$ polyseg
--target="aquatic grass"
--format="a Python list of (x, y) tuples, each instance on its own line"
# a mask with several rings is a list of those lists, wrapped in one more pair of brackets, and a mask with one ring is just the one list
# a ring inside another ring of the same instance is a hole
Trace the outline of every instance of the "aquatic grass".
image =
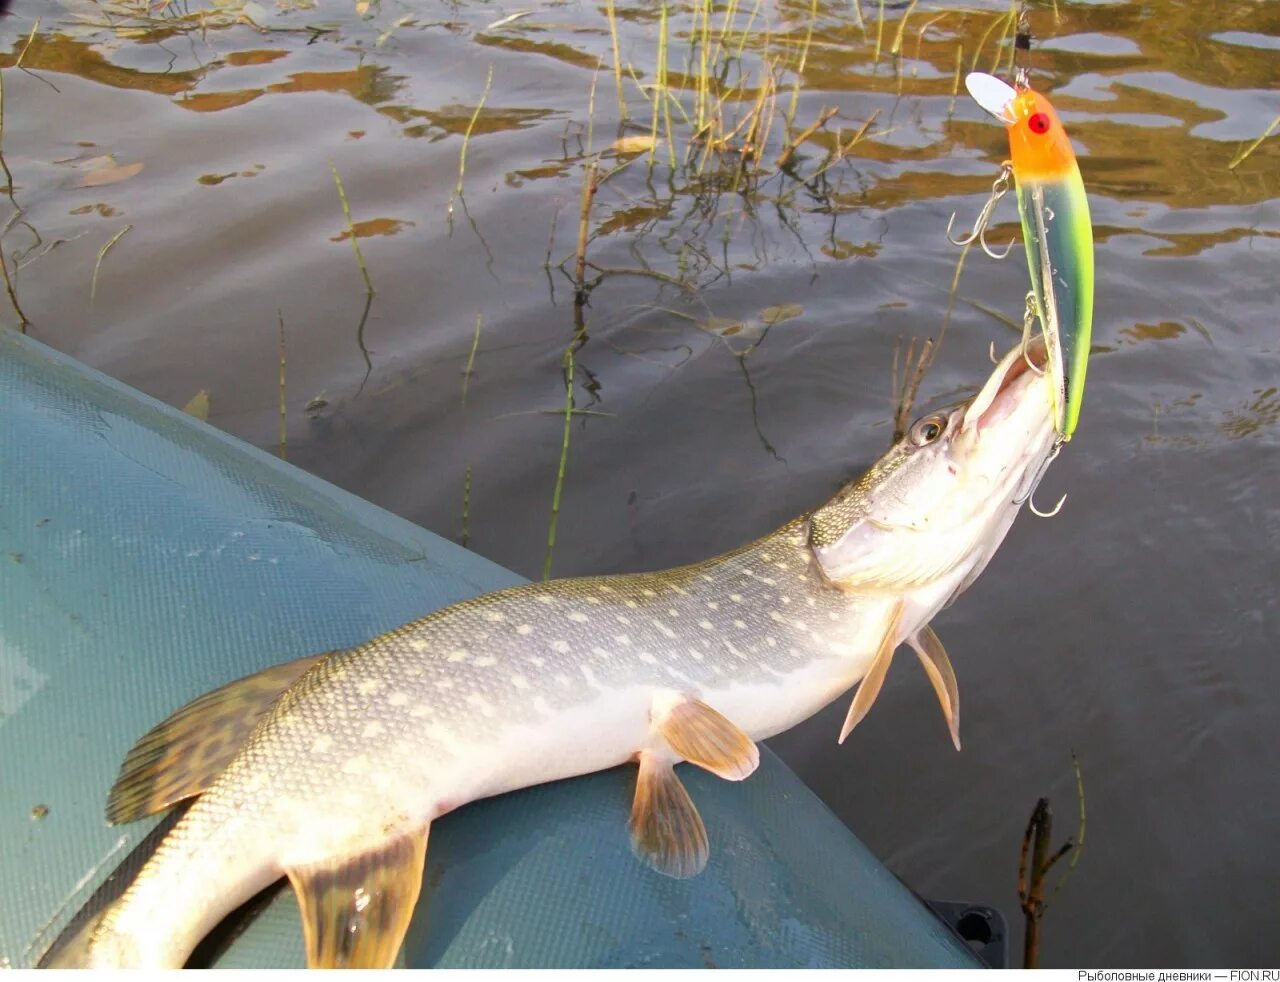
[(477, 313), (474, 332), (471, 346), (465, 367), (463, 371), (463, 378), (461, 396), (461, 404), (464, 409), (466, 408), (470, 380), (474, 373), (474, 366), (479, 343), (482, 323), (482, 313)]
[(457, 182), (448, 202), (447, 217), (451, 222), (454, 210), (454, 200), (463, 196), (467, 151), (474, 128), (485, 103), (491, 87), (493, 74), (493, 65), (490, 64), (487, 71), (485, 84), (480, 98), (472, 114), (464, 133), (459, 158), (459, 169)]
[(114, 235), (102, 246), (97, 255), (91, 279), (91, 286), (90, 299), (91, 305), (96, 297), (96, 289), (101, 265), (108, 251), (126, 235), (134, 226), (128, 223)]
[(1238, 152), (1227, 165), (1227, 169), (1233, 171), (1251, 155), (1280, 125), (1280, 115), (1278, 115), (1260, 136)]
[[(1021, 843), (1018, 876), (1018, 895), (1025, 922), (1024, 931), (1023, 969), (1038, 968), (1041, 922), (1051, 900), (1055, 897), (1072, 873), (1083, 850), (1087, 820), (1084, 789), (1078, 756), (1073, 751), (1072, 758), (1079, 809), (1079, 824), (1075, 840), (1069, 838), (1051, 854), (1053, 816), (1048, 797), (1041, 797), (1034, 807)], [(1044, 897), (1045, 882), (1049, 872), (1068, 853), (1072, 853), (1072, 860), (1048, 898)]]
[(470, 505), (472, 482), (472, 468), (470, 464), (465, 468), (461, 522), (460, 545), (465, 548), (469, 548), (470, 518)]
[(278, 394), (279, 427), (278, 434), (278, 456), (282, 459), (287, 459), (287, 413), (286, 390), (286, 339), (285, 324), (282, 309), (278, 308), (278, 345), (279, 361)]
[(625, 124), (629, 118), (622, 77), (622, 66), (615, 5), (615, 0), (606, 0), (606, 16), (609, 27), (613, 62), (612, 67), (614, 76), (619, 120), (621, 124)]
[[(366, 296), (371, 300), (376, 292), (372, 283), (358, 240), (352, 217), (352, 213), (349, 204), (339, 173), (334, 163), (330, 160), (329, 164), (335, 183), (346, 223), (346, 232), (352, 244), (353, 251), (366, 288)], [(363, 330), (363, 318), (360, 325)], [(365, 306), (367, 315), (368, 305)]]

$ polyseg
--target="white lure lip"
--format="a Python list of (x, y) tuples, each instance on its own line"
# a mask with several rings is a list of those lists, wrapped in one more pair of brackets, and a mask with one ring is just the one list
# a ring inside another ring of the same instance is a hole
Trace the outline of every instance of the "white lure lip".
[(1017, 94), (1016, 90), (1006, 82), (992, 75), (981, 72), (970, 72), (965, 79), (965, 85), (970, 95), (983, 110), (1006, 125), (1015, 122), (1011, 106)]

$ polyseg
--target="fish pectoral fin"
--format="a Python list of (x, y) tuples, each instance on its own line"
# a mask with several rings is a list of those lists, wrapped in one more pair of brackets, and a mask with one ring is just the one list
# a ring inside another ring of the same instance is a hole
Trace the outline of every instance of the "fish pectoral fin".
[(959, 731), (959, 707), (958, 686), (954, 671), (942, 642), (929, 625), (907, 640), (919, 657), (939, 700), (956, 750), (961, 750)]
[(111, 825), (132, 822), (205, 791), (238, 753), (262, 717), (285, 691), (328, 652), (280, 664), (222, 686), (189, 702), (143, 736), (129, 752), (108, 795), (106, 818)]
[(676, 878), (689, 878), (702, 871), (708, 860), (709, 851), (705, 827), (688, 793), (674, 772), (672, 761), (649, 751), (642, 751), (639, 756), (639, 773), (629, 824), (633, 852), (655, 871)]
[(879, 694), (898, 643), (897, 636), (903, 610), (905, 605), (903, 601), (899, 601), (894, 610), (884, 636), (871, 665), (859, 685), (846, 716), (838, 741), (841, 745), (852, 730), (867, 714)]
[(309, 968), (391, 968), (397, 958), (421, 889), (429, 828), (429, 823), (418, 830), (391, 838), (360, 854), (337, 857), (327, 861), (285, 868), (299, 904)]
[(678, 756), (726, 780), (740, 781), (752, 774), (759, 764), (759, 752), (753, 740), (724, 716), (705, 703), (688, 696), (683, 696), (672, 704), (659, 708), (654, 714), (654, 726)]

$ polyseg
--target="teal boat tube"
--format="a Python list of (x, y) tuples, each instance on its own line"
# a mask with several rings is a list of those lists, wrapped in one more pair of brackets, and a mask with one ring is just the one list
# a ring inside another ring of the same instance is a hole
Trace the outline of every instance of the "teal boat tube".
[[(125, 754), (144, 731), (191, 697), (274, 663), (359, 642), (449, 603), (520, 581), (509, 571), (18, 335), (0, 330), (0, 761), (0, 967), (35, 966), (54, 939), (120, 890), (168, 820), (111, 827), (103, 817), (105, 794)], [(409, 967), (981, 967), (968, 945), (885, 868), (777, 758), (763, 750), (759, 771), (747, 782), (731, 783), (682, 765), (716, 848), (704, 873), (686, 881), (660, 876), (632, 857), (625, 825), (634, 775), (618, 769), (472, 803), (432, 825), (431, 864), (400, 960)], [(228, 920), (191, 961), (221, 967), (301, 967), (306, 963), (293, 891), (274, 889)]]

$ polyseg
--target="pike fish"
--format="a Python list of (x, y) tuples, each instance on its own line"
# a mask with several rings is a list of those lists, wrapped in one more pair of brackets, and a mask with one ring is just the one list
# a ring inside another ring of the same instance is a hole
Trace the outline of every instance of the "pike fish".
[(1060, 381), (1057, 428), (1063, 440), (1069, 440), (1079, 424), (1091, 338), (1094, 291), (1093, 233), (1087, 196), (1071, 142), (1052, 104), (1044, 95), (1020, 83), (1016, 88), (993, 76), (978, 72), (966, 76), (966, 87), (980, 106), (1006, 126), (1013, 172), (1036, 313), (1047, 342), (1051, 374)]
[(747, 778), (759, 763), (756, 742), (798, 724), (859, 683), (840, 735), (842, 742), (876, 700), (896, 648), (906, 642), (920, 658), (959, 748), (959, 704), (955, 674), (930, 621), (981, 574), (1052, 457), (1054, 395), (1040, 339), (1005, 356), (973, 401), (922, 417), (871, 469), (822, 505), (752, 543), (704, 562), (665, 571), (568, 579), (518, 586), (455, 604), (354, 647), (278, 665), (199, 697), (148, 733), (127, 757), (106, 806), (111, 823), (132, 821), (198, 795), (121, 896), (45, 958), (52, 967), (176, 967), (227, 913), (280, 877), (287, 877), (299, 900), (308, 964), (313, 967), (389, 967), (397, 955), (419, 895), (431, 824), (465, 802), (633, 762), (639, 772), (629, 823), (633, 852), (655, 870), (678, 878), (698, 873), (709, 857), (706, 829), (673, 768), (685, 760), (731, 782)]

